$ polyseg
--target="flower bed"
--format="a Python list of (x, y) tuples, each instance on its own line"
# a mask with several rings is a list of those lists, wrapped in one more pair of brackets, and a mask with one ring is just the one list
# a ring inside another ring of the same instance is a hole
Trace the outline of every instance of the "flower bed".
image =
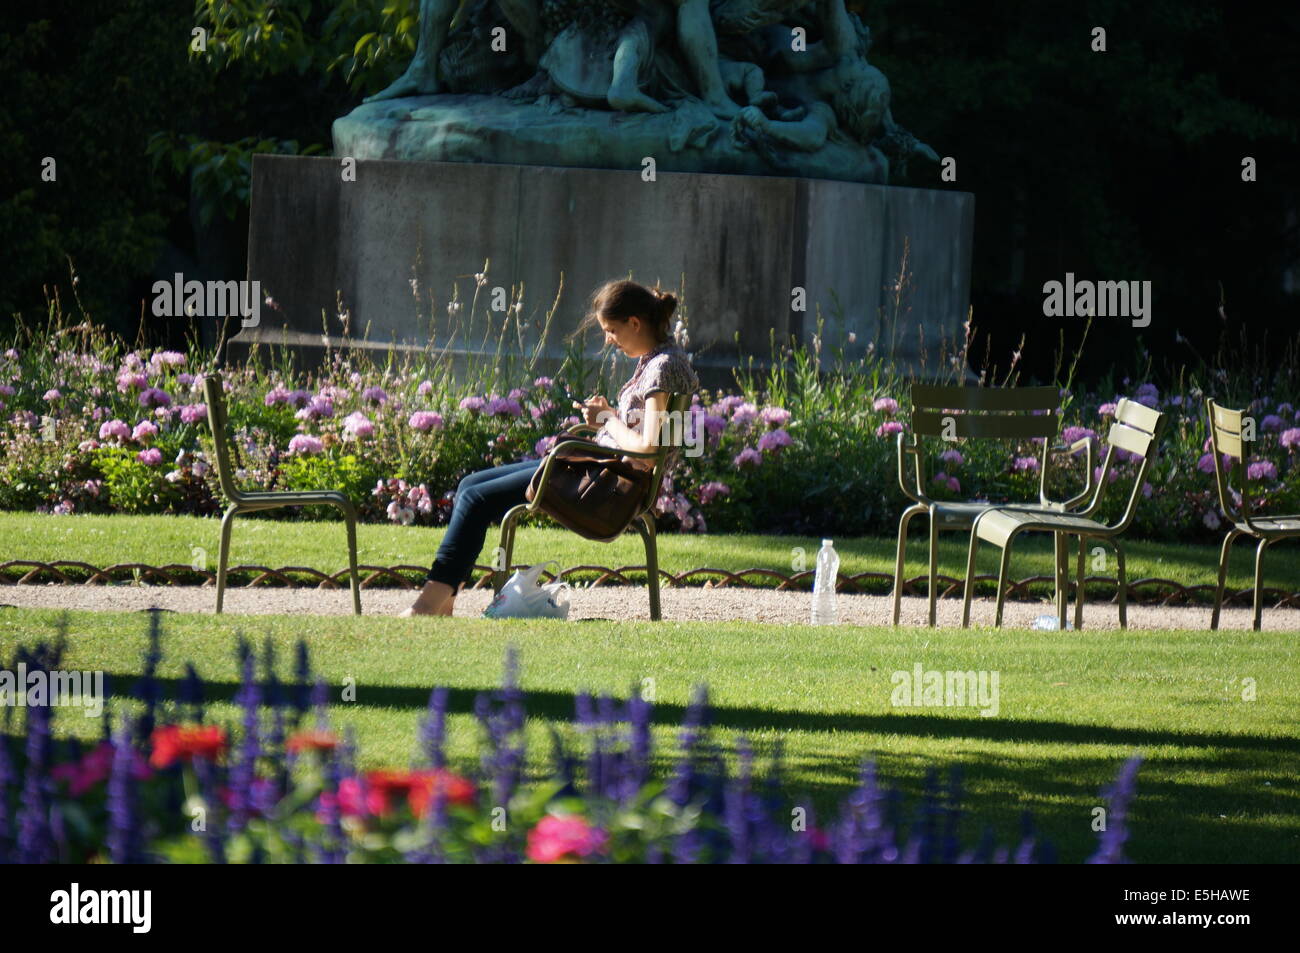
[[(239, 731), (211, 722), (204, 710), (204, 686), (191, 666), (174, 699), (164, 699), (155, 673), (160, 663), (160, 622), (154, 614), (144, 671), (129, 704), (109, 699), (104, 712), (105, 738), (89, 749), (54, 739), (54, 706), (28, 704), (21, 737), (0, 734), (0, 863), (161, 862), (409, 863), (452, 862), (901, 863), (1048, 862), (1056, 855), (1026, 818), (1024, 839), (1013, 847), (994, 847), (987, 831), (976, 847), (962, 844), (959, 776), (941, 788), (932, 773), (922, 801), (910, 809), (864, 765), (860, 785), (831, 816), (820, 818), (782, 783), (779, 753), (765, 779), (756, 777), (753, 753), (742, 737), (732, 772), (708, 729), (707, 699), (701, 689), (685, 713), (674, 769), (666, 780), (653, 777), (650, 702), (578, 695), (574, 725), (585, 751), (570, 751), (556, 734), (552, 769), (544, 778), (525, 778), (525, 695), (517, 686), (514, 655), (508, 655), (503, 690), (478, 695), (472, 707), (482, 736), (480, 763), (466, 772), (448, 765), (445, 747), (449, 692), (435, 687), (421, 729), (417, 767), (359, 771), (354, 741), (331, 724), (325, 681), (313, 677), (305, 644), (299, 643), (292, 678), (279, 680), (268, 648), (260, 678), (252, 650), (240, 640)], [(1138, 760), (1133, 759), (1107, 792), (1109, 816), (1090, 863), (1124, 863), (1127, 809), (1135, 793)], [(61, 642), (17, 653), (29, 679), (60, 669)]]
[[(620, 375), (592, 377), (578, 355), (554, 378), (529, 373), (525, 366), (481, 370), (473, 380), (453, 381), (444, 365), (428, 357), (377, 365), (354, 352), (336, 352), (320, 371), (298, 374), (259, 362), (227, 371), (227, 398), (241, 484), (248, 489), (341, 489), (358, 501), (364, 519), (433, 525), (446, 523), (458, 480), (476, 469), (543, 455), (573, 418), (563, 390), (615, 392)], [(667, 477), (656, 505), (661, 529), (690, 532), (767, 530), (784, 533), (858, 535), (892, 533), (905, 501), (897, 489), (896, 434), (907, 430), (907, 383), (870, 358), (818, 374), (813, 354), (787, 351), (769, 376), (740, 375), (738, 392), (697, 394), (685, 439), (694, 446)], [(127, 350), (118, 342), (83, 334), (73, 348), (51, 331), (0, 353), (0, 509), (69, 513), (94, 512), (214, 514), (222, 504), (212, 467), (201, 376), (210, 354)], [(1164, 394), (1152, 383), (1125, 380), (1098, 393), (1065, 394), (1064, 440), (1104, 435), (1115, 410), (1116, 389), (1171, 416), (1163, 446), (1143, 493), (1133, 531), (1156, 538), (1212, 538), (1221, 525), (1199, 387)], [(930, 489), (937, 498), (1036, 499), (1040, 446), (983, 441), (933, 451)], [(1300, 412), (1288, 401), (1262, 397), (1248, 401), (1259, 439), (1244, 474), (1262, 513), (1300, 510)], [(1072, 495), (1082, 484), (1081, 462), (1058, 455), (1047, 483), (1056, 498)], [(1121, 451), (1110, 479), (1117, 484), (1106, 518), (1124, 504), (1135, 464)]]

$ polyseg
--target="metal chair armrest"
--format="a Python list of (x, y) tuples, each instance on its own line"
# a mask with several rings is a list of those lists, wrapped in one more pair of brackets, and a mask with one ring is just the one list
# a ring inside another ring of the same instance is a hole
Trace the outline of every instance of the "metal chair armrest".
[[(904, 496), (918, 503), (928, 505), (929, 501), (924, 498), (924, 491), (921, 485), (921, 473), (922, 459), (916, 435), (900, 432), (897, 438), (898, 460), (898, 477), (900, 489)], [(916, 487), (914, 492), (907, 484), (906, 471), (906, 455), (914, 456), (913, 463)], [(906, 441), (910, 435), (911, 442)]]
[(1063, 511), (1068, 511), (1088, 498), (1093, 493), (1093, 469), (1094, 437), (1083, 437), (1069, 445), (1061, 444), (1049, 448), (1047, 457), (1054, 453), (1065, 453), (1072, 456), (1082, 450), (1086, 450), (1085, 463), (1085, 487), (1080, 493), (1062, 502), (1058, 503), (1047, 497), (1045, 488), (1046, 480), (1046, 472), (1042, 482), (1043, 486), (1040, 492), (1040, 501), (1043, 506), (1059, 507)]

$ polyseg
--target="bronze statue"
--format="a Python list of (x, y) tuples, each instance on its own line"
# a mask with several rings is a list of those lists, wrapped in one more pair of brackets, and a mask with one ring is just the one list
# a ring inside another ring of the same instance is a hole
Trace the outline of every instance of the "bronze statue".
[[(936, 162), (937, 154), (893, 121), (887, 77), (866, 60), (871, 34), (838, 0), (438, 0), (421, 0), (417, 50), (403, 75), (336, 126), (336, 142), (364, 121), (432, 123), (427, 145), (407, 129), (400, 129), (414, 143), (384, 157), (460, 159), (467, 150), (475, 161), (496, 161), (473, 150), (473, 123), (493, 127), (492, 141), (527, 128), (526, 160), (537, 164), (633, 166), (657, 140), (667, 147), (670, 163), (686, 170), (804, 174), (861, 181), (886, 181), (890, 155), (899, 163), (916, 154)], [(642, 117), (636, 127), (621, 125), (623, 145), (606, 134), (613, 129), (599, 111)], [(796, 26), (815, 37), (802, 49), (793, 44)], [(552, 142), (536, 124), (555, 122)], [(591, 135), (578, 136), (584, 109)], [(497, 95), (500, 106), (480, 98)]]

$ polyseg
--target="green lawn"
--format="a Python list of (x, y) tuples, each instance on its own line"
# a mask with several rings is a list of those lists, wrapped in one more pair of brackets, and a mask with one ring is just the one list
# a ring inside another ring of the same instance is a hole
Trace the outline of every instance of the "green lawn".
[[(336, 688), (355, 678), (357, 701), (335, 705), (335, 719), (356, 726), (364, 765), (407, 765), (414, 752), (417, 719), (434, 684), (452, 687), (451, 745), (454, 759), (469, 760), (475, 749), (473, 693), (497, 686), (507, 645), (520, 649), (534, 769), (548, 752), (546, 725), (570, 723), (575, 691), (606, 690), (625, 698), (632, 683), (653, 678), (659, 764), (669, 764), (682, 711), (694, 683), (709, 684), (720, 738), (729, 745), (743, 732), (763, 754), (784, 740), (792, 793), (806, 792), (823, 808), (850, 790), (862, 756), (875, 755), (885, 778), (917, 796), (926, 768), (962, 765), (967, 789), (967, 843), (989, 822), (1003, 844), (1015, 839), (1021, 810), (1030, 809), (1065, 861), (1077, 862), (1092, 850), (1091, 818), (1100, 790), (1134, 751), (1145, 755), (1132, 822), (1131, 856), (1142, 862), (1287, 862), (1300, 857), (1300, 738), (1300, 652), (1293, 634), (1234, 632), (1052, 632), (647, 623), (269, 617), (239, 618), (165, 614), (163, 676), (174, 681), (192, 659), (215, 698), (229, 700), (235, 684), (234, 633), (273, 642), (286, 662), (298, 637), (309, 641), (317, 669)], [(65, 668), (106, 670), (121, 693), (140, 671), (147, 616), (139, 613), (73, 613)], [(977, 709), (891, 707), (891, 674), (919, 663), (926, 669), (997, 672), (1000, 708), (996, 717), (981, 717)], [(780, 546), (750, 536), (726, 542), (672, 539), (672, 559), (691, 560), (691, 548), (739, 566), (774, 556)], [(0, 609), (0, 659), (54, 630), (55, 612)], [(272, 563), (292, 562), (293, 531), (315, 541), (326, 528), (265, 523), (263, 531), (247, 525), (242, 538)], [(138, 524), (172, 529), (171, 535), (121, 540), (117, 558), (208, 537), (209, 524), (151, 519)], [(392, 562), (415, 555), (435, 534), (367, 526), (362, 541), (372, 559), (389, 539), (406, 548)], [(100, 731), (99, 721), (60, 711), (57, 730), (91, 736)], [(850, 562), (869, 563), (879, 543), (846, 544)], [(234, 711), (226, 701), (213, 708), (215, 718), (235, 723)], [(1256, 700), (1242, 700), (1243, 679), (1254, 679)], [(49, 532), (40, 545), (58, 549)], [(75, 518), (45, 526), (76, 526)]]
[[(122, 563), (192, 565), (197, 557), (214, 568), (220, 531), (218, 520), (167, 516), (48, 516), (0, 512), (0, 563), (11, 560), (76, 560), (99, 567)], [(234, 523), (232, 565), (304, 566), (334, 573), (346, 564), (342, 523), (241, 518)], [(790, 573), (796, 547), (801, 547), (806, 568), (813, 569), (820, 539), (787, 536), (666, 534), (659, 537), (660, 566), (670, 573), (707, 565), (732, 571), (758, 567)], [(611, 544), (592, 543), (563, 530), (526, 526), (517, 535), (516, 562), (556, 559), (565, 567), (589, 564), (616, 566), (645, 564), (640, 538), (632, 533)], [(1217, 546), (1133, 541), (1126, 543), (1130, 580), (1156, 576), (1188, 585), (1213, 583), (1217, 569)], [(363, 564), (428, 566), (436, 552), (444, 530), (390, 525), (361, 525), (358, 530), (359, 559)], [(894, 539), (872, 537), (836, 539), (842, 573), (893, 572)], [(1030, 537), (1017, 542), (1011, 570), (1015, 578), (1052, 573), (1049, 541), (1044, 537)], [(1300, 591), (1300, 564), (1293, 544), (1272, 550), (1265, 566), (1266, 586)], [(948, 533), (941, 537), (940, 573), (958, 577), (965, 573), (966, 534)], [(1238, 543), (1229, 585), (1242, 590), (1253, 584), (1253, 552), (1247, 543)], [(914, 525), (906, 572), (909, 577), (924, 573), (926, 543), (920, 525)], [(996, 573), (996, 550), (983, 546), (978, 571)], [(1114, 564), (1108, 553), (1105, 567), (1098, 571), (1089, 559), (1088, 575), (1114, 575)], [(498, 538), (493, 530), (480, 561), (487, 565)], [(879, 581), (869, 591), (887, 592), (890, 583)], [(8, 569), (3, 573), (12, 579), (26, 570)]]

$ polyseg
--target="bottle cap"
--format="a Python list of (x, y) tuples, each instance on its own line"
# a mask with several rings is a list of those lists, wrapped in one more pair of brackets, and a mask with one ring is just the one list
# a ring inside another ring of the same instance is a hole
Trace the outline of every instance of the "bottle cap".
[(831, 539), (822, 539), (822, 546), (831, 546), (833, 542)]

